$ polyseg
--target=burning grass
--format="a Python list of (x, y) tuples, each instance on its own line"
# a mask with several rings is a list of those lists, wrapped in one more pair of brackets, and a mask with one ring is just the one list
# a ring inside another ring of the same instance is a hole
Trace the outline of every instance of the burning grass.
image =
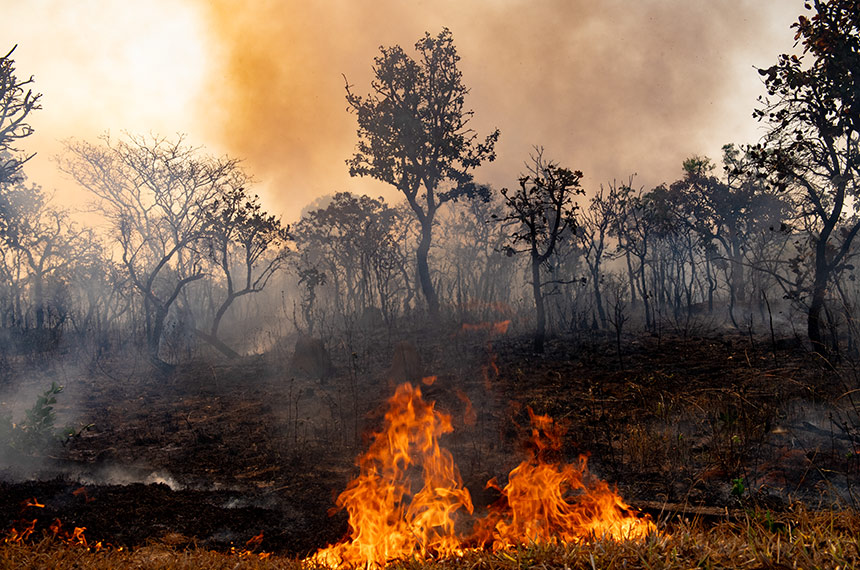
[[(459, 555), (423, 560), (412, 559), (391, 561), (386, 567), (414, 570), (460, 569), (509, 570), (524, 568), (646, 568), (671, 570), (693, 568), (811, 568), (834, 569), (860, 568), (860, 516), (854, 511), (813, 512), (800, 507), (777, 515), (768, 511), (750, 511), (741, 520), (720, 522), (715, 524), (681, 520), (662, 522), (658, 525), (663, 532), (644, 541), (620, 541), (601, 539), (562, 544), (535, 544), (497, 551), (471, 550)], [(274, 555), (263, 559), (238, 553), (221, 553), (195, 548), (179, 550), (163, 544), (154, 544), (131, 550), (103, 550), (98, 552), (47, 537), (37, 542), (0, 543), (0, 568), (37, 569), (44, 568), (94, 570), (122, 568), (173, 569), (275, 569), (308, 570), (316, 566), (296, 559)]]
[(622, 499), (603, 482), (588, 476), (586, 459), (582, 456), (578, 465), (564, 464), (559, 458), (564, 430), (549, 417), (530, 412), (532, 435), (529, 456), (509, 474), (508, 483), (502, 488), (493, 480), (487, 483), (499, 491), (501, 497), (485, 516), (475, 519), (472, 531), (456, 529), (457, 515), (463, 511), (472, 516), (474, 509), (469, 491), (464, 487), (451, 453), (439, 445), (439, 437), (453, 430), (450, 416), (436, 410), (433, 402), (425, 402), (419, 389), (407, 383), (400, 386), (389, 400), (383, 429), (375, 435), (369, 450), (358, 459), (360, 474), (338, 498), (337, 505), (349, 513), (350, 534), (346, 540), (317, 552), (309, 561), (331, 568), (384, 565), (391, 560), (456, 556), (478, 547), (501, 551), (528, 544), (566, 544), (601, 538), (623, 541), (644, 540), (657, 531), (650, 519), (634, 516)]

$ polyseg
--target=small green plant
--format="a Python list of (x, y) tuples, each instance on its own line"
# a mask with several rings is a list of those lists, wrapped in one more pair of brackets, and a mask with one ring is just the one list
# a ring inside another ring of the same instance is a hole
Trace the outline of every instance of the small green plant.
[(786, 527), (784, 523), (776, 521), (773, 516), (773, 515), (769, 509), (762, 514), (760, 511), (756, 513), (763, 526), (769, 531), (775, 533), (786, 531)]
[(0, 425), (0, 440), (20, 452), (29, 455), (43, 453), (52, 445), (58, 442), (63, 432), (57, 433), (55, 426), (56, 415), (54, 409), (56, 402), (56, 396), (63, 391), (63, 386), (52, 381), (51, 387), (37, 397), (33, 407), (25, 412), (25, 418), (17, 425), (12, 422), (9, 416), (4, 417)]
[(746, 490), (744, 480), (742, 477), (737, 477), (731, 481), (732, 485), (731, 492), (732, 495), (738, 498), (742, 497)]

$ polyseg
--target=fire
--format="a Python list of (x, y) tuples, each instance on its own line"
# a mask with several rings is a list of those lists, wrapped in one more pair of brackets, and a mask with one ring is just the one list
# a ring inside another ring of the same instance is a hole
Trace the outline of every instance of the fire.
[[(529, 409), (532, 427), (532, 445), (529, 458), (510, 472), (507, 485), (501, 490), (502, 498), (487, 518), (479, 522), (476, 532), (482, 544), (490, 544), (496, 550), (531, 542), (542, 543), (571, 543), (593, 538), (610, 538), (614, 540), (640, 540), (657, 531), (651, 520), (636, 517), (629, 513), (629, 507), (605, 482), (594, 479), (587, 471), (587, 459), (581, 455), (578, 465), (564, 464), (554, 461), (560, 452), (564, 429), (547, 416), (537, 415)], [(498, 485), (492, 480), (488, 485), (498, 489)]]
[(491, 481), (488, 485), (496, 487), (503, 496), (486, 517), (479, 520), (472, 532), (458, 533), (455, 529), (455, 516), (459, 511), (474, 512), (470, 494), (463, 484), (450, 452), (439, 445), (439, 437), (452, 431), (451, 417), (435, 409), (434, 402), (424, 402), (419, 388), (403, 383), (389, 401), (382, 431), (375, 434), (369, 450), (358, 459), (359, 474), (338, 497), (337, 505), (348, 512), (350, 532), (346, 540), (316, 552), (308, 561), (333, 568), (383, 566), (391, 560), (462, 554), (469, 546), (480, 545), (500, 549), (531, 543), (568, 543), (597, 538), (621, 540), (640, 540), (657, 531), (651, 520), (634, 516), (622, 499), (603, 482), (589, 476), (584, 456), (576, 466), (557, 462), (564, 430), (549, 417), (530, 413), (532, 425), (532, 450), (528, 458), (510, 473), (504, 489)]
[(511, 322), (509, 319), (498, 322), (489, 322), (473, 324), (469, 323), (462, 323), (462, 330), (470, 332), (479, 331), (488, 331), (497, 335), (502, 335), (506, 334)]
[(358, 459), (360, 474), (337, 499), (337, 505), (348, 512), (350, 529), (349, 540), (318, 551), (310, 560), (330, 567), (383, 565), (389, 560), (431, 555), (450, 556), (461, 551), (460, 541), (454, 531), (454, 513), (462, 509), (470, 513), (473, 509), (470, 495), (463, 484), (450, 452), (439, 446), (439, 437), (453, 430), (450, 416), (435, 409), (434, 404), (423, 401), (420, 389), (402, 383), (389, 401), (383, 430), (375, 435), (368, 451)]
[[(65, 530), (60, 520), (55, 518), (53, 522), (49, 525), (45, 534), (50, 536), (54, 539), (70, 545), (83, 547), (91, 551), (100, 551), (104, 546), (101, 540), (91, 545), (87, 540), (84, 533), (87, 527), (74, 527), (71, 531)], [(22, 519), (5, 534), (4, 543), (25, 543), (34, 533), (38, 519)], [(36, 498), (30, 498), (21, 503), (21, 515), (29, 508), (45, 508), (44, 504), (40, 503)], [(85, 493), (85, 489), (82, 487), (72, 493), (76, 496)], [(92, 500), (87, 497), (87, 501)]]

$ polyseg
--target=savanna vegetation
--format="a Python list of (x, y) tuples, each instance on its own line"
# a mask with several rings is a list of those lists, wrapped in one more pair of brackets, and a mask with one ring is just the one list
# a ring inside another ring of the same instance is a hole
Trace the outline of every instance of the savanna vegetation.
[[(383, 180), (403, 195), (400, 203), (343, 191), (314, 201), (298, 220), (281, 220), (254, 193), (254, 177), (237, 158), (211, 156), (181, 136), (137, 135), (68, 141), (58, 164), (91, 205), (88, 224), (27, 179), (29, 121), (42, 105), (33, 78), (21, 79), (12, 50), (0, 59), (0, 397), (0, 523), (9, 529), (0, 551), (0, 565), (10, 567), (297, 568), (300, 558), (344, 536), (350, 527), (343, 512), (327, 518), (335, 494), (356, 474), (352, 462), (382, 423), (384, 401), (401, 381), (422, 385), (428, 399), (454, 418), (447, 442), (478, 511), (500, 499), (489, 480), (504, 477), (518, 460), (532, 414), (548, 414), (567, 426), (561, 461), (588, 455), (593, 470), (616, 486), (635, 511), (651, 515), (660, 532), (643, 541), (590, 540), (571, 544), (526, 544), (512, 550), (476, 550), (455, 558), (399, 561), (397, 566), (502, 568), (545, 565), (572, 567), (857, 567), (860, 553), (856, 530), (860, 468), (860, 286), (856, 277), (860, 223), (860, 6), (853, 0), (815, 0), (793, 26), (798, 49), (759, 71), (768, 95), (749, 106), (767, 132), (761, 141), (728, 141), (717, 158), (692, 154), (678, 166), (678, 178), (647, 189), (628, 173), (590, 188), (572, 158), (537, 146), (530, 157), (495, 156), (500, 133), (476, 134), (453, 35), (448, 29), (419, 39), (412, 54), (399, 46), (380, 48), (369, 93), (347, 82), (346, 102), (358, 125), (355, 153), (346, 160), (351, 174)], [(481, 183), (479, 166), (495, 159), (523, 162), (522, 176), (502, 189)]]

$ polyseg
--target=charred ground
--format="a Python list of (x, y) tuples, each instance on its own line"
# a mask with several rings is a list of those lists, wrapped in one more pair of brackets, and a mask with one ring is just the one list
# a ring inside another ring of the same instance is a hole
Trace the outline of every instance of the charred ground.
[[(422, 384), (423, 395), (453, 416), (454, 431), (443, 442), (451, 450), (478, 509), (497, 498), (484, 484), (493, 476), (502, 480), (521, 459), (530, 408), (566, 423), (565, 461), (586, 453), (592, 472), (616, 486), (627, 501), (657, 516), (731, 511), (754, 503), (778, 510), (799, 499), (814, 507), (854, 503), (860, 468), (857, 411), (849, 393), (857, 382), (848, 366), (836, 370), (794, 343), (740, 335), (715, 334), (687, 338), (647, 336), (627, 339), (620, 361), (611, 338), (557, 338), (548, 342), (545, 355), (533, 355), (530, 337), (489, 335), (485, 332), (422, 332), (410, 334), (409, 346), (419, 358), (405, 364), (396, 354), (405, 349), (384, 334), (358, 342), (328, 342), (335, 370), (324, 378), (295, 374), (295, 359), (285, 350), (233, 361), (211, 360), (181, 366), (165, 377), (156, 377), (130, 357), (105, 358), (84, 369), (49, 361), (7, 387), (4, 406), (8, 412), (55, 379), (66, 385), (56, 404), (57, 424), (93, 425), (63, 444), (37, 455), (8, 450), (0, 491), (0, 524), (9, 529), (18, 521), (37, 519), (37, 532), (59, 519), (65, 528), (86, 527), (87, 538), (131, 547), (153, 541), (228, 549), (262, 533), (264, 550), (303, 555), (342, 537), (347, 530), (345, 513), (329, 514), (336, 496), (356, 473), (353, 461), (382, 419), (380, 413), (396, 382), (437, 375), (432, 384)], [(43, 507), (21, 507), (34, 497)]]

